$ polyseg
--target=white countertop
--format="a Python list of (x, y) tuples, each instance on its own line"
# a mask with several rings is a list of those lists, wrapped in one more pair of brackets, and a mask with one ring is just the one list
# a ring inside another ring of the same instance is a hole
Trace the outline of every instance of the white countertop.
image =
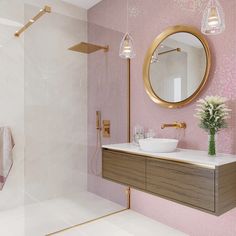
[(209, 157), (206, 151), (202, 151), (186, 149), (176, 149), (176, 151), (171, 153), (153, 153), (142, 151), (139, 146), (137, 146), (131, 143), (125, 143), (121, 144), (118, 144), (104, 145), (101, 147), (108, 149), (118, 151), (122, 151), (128, 153), (141, 155), (162, 159), (166, 159), (175, 161), (179, 161), (187, 163), (195, 164), (199, 165), (208, 166), (214, 168), (217, 166), (219, 166), (231, 163), (236, 162), (236, 155), (224, 154), (218, 154), (214, 157)]

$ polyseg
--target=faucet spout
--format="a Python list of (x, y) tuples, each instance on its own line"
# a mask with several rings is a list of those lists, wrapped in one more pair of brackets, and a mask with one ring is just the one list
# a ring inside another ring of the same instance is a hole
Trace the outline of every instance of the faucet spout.
[(161, 129), (168, 128), (166, 127), (171, 127), (179, 129), (186, 129), (187, 126), (185, 122), (175, 122), (172, 124), (163, 124), (161, 125)]

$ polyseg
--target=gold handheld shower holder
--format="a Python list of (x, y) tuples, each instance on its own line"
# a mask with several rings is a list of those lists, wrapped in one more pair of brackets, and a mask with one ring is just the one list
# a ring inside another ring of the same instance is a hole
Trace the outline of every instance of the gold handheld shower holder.
[(40, 10), (38, 14), (32, 18), (19, 30), (14, 34), (16, 37), (20, 37), (20, 35), (34, 23), (45, 14), (47, 13), (51, 13), (51, 7), (49, 6), (45, 6), (44, 8)]

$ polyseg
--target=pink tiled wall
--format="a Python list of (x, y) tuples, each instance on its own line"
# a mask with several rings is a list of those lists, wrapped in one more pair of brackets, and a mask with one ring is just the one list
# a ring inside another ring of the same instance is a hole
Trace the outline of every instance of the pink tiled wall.
[[(153, 40), (157, 36), (167, 27), (180, 24), (191, 25), (200, 29), (202, 12), (208, 0), (129, 0), (129, 30), (134, 38), (137, 55), (131, 62), (131, 122), (132, 127), (138, 124), (142, 125), (147, 128), (152, 128), (156, 129), (157, 135), (161, 137), (175, 137), (177, 136), (181, 138), (180, 147), (205, 150), (207, 149), (207, 134), (198, 128), (197, 121), (193, 116), (196, 104), (195, 102), (183, 108), (171, 110), (160, 107), (150, 100), (144, 89), (142, 78), (142, 68), (146, 51)], [(200, 97), (208, 95), (219, 95), (228, 97), (231, 100), (230, 105), (233, 110), (229, 128), (221, 132), (218, 136), (218, 151), (229, 153), (236, 153), (235, 125), (236, 119), (236, 51), (236, 29), (235, 25), (236, 19), (236, 0), (220, 0), (226, 16), (226, 31), (220, 35), (207, 37), (212, 52), (213, 62), (211, 71), (210, 80)], [(160, 221), (194, 236), (236, 236), (236, 209), (220, 217), (216, 217), (146, 194), (136, 191), (132, 191), (132, 208), (144, 214), (152, 217)], [(91, 9), (88, 16), (90, 21), (111, 29), (125, 32), (127, 28), (126, 24), (127, 0), (104, 0)], [(171, 129), (161, 130), (160, 125), (164, 122), (171, 122), (176, 121), (186, 121), (188, 126), (185, 133), (176, 133), (176, 131)]]
[[(146, 51), (154, 38), (169, 26), (180, 24), (192, 25), (200, 29), (202, 11), (207, 1), (203, 0), (196, 1), (192, 0), (129, 0), (129, 30), (134, 38), (137, 53), (137, 57), (132, 60), (131, 68), (132, 96), (132, 126), (139, 124), (147, 128), (154, 128), (159, 136), (164, 136), (173, 137), (177, 135), (174, 130), (161, 130), (160, 125), (164, 122), (171, 122), (177, 120), (186, 121), (188, 127), (185, 133), (181, 135), (181, 147), (199, 149), (207, 149), (207, 136), (197, 125), (197, 121), (193, 116), (195, 106), (195, 102), (181, 109), (177, 109), (171, 110), (160, 107), (150, 100), (144, 89), (142, 78), (142, 68)], [(236, 0), (228, 0), (226, 1), (221, 1), (226, 15), (226, 31), (220, 35), (207, 37), (212, 51), (213, 61), (210, 80), (204, 91), (200, 96), (204, 96), (209, 94), (225, 96), (231, 99), (231, 106), (233, 110), (232, 118), (230, 122), (230, 128), (220, 133), (218, 138), (219, 146), (219, 151), (223, 152), (232, 153), (236, 153), (235, 128), (236, 121), (235, 112), (236, 105), (235, 101), (236, 97), (236, 36), (235, 29), (236, 13)], [(126, 0), (104, 0), (89, 11), (89, 21), (93, 22), (118, 31), (126, 31)]]
[[(88, 136), (88, 182), (88, 190), (113, 201), (126, 206), (126, 201), (125, 190), (124, 186), (119, 185), (101, 178), (101, 158), (100, 143), (97, 143), (98, 139), (96, 131), (96, 111), (100, 111), (102, 120), (110, 120), (111, 128), (111, 136), (108, 138), (101, 136), (101, 143), (106, 144), (127, 142), (128, 133), (127, 122), (127, 110), (128, 112), (127, 103), (128, 86), (127, 79), (127, 62), (118, 57), (120, 39), (123, 33), (91, 23), (88, 23), (88, 42), (104, 46), (109, 44), (109, 51), (105, 52), (101, 50), (88, 55), (88, 124), (87, 128)], [(97, 153), (96, 150), (96, 144), (97, 148)]]

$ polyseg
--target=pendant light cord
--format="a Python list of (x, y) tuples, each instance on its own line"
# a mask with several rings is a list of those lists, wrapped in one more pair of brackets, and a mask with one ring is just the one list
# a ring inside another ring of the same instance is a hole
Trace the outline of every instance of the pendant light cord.
[(129, 0), (127, 0), (126, 3), (127, 12), (126, 21), (126, 30), (129, 34)]

